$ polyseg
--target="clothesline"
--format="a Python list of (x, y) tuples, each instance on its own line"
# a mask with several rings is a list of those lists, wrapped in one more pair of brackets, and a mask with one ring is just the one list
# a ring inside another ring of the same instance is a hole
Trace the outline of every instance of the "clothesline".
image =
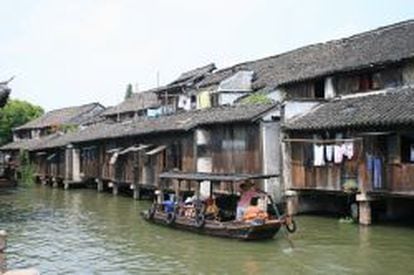
[(334, 144), (348, 142), (361, 141), (364, 139), (359, 137), (357, 138), (337, 139), (304, 139), (296, 138), (290, 139), (288, 138), (283, 140), (283, 142), (300, 143), (322, 144)]

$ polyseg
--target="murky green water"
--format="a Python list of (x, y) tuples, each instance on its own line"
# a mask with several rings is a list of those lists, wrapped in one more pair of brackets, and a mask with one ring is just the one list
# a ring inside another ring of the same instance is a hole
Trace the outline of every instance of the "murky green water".
[(74, 190), (66, 191), (39, 186), (14, 190), (0, 190), (0, 228), (5, 229), (9, 232), (8, 246), (6, 260), (8, 268), (36, 267), (44, 274), (144, 274), (148, 273), (167, 274), (414, 274), (414, 228), (382, 226), (360, 227), (356, 225), (340, 224), (337, 219), (303, 216), (296, 218), (300, 229), (291, 238), (294, 244), (293, 250), (281, 233), (272, 241), (253, 243), (249, 243), (197, 235), (148, 224), (139, 217), (139, 211), (148, 207), (148, 202), (138, 202), (126, 197), (114, 197), (110, 194), (97, 193), (93, 190)]

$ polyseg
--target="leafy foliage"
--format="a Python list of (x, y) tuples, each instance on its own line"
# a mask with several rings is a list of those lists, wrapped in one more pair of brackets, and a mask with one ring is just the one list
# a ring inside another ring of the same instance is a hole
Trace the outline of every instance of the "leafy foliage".
[(79, 126), (78, 125), (68, 124), (61, 124), (63, 125), (59, 125), (58, 130), (65, 133), (76, 132), (74, 131), (78, 130)]
[(35, 171), (34, 167), (30, 161), (29, 154), (27, 150), (21, 150), (19, 153), (19, 161), (20, 165), (18, 167), (18, 173), (20, 176), (20, 183), (24, 186), (32, 185), (35, 181), (35, 177), (34, 175)]
[(40, 106), (34, 105), (28, 102), (20, 100), (9, 100), (7, 104), (0, 110), (0, 144), (4, 144), (12, 140), (12, 130), (13, 128), (24, 124), (42, 115), (44, 111)]
[(258, 92), (253, 94), (252, 94), (247, 97), (242, 99), (241, 102), (243, 104), (268, 104), (272, 103), (272, 99), (268, 98), (266, 94), (262, 92)]
[(125, 98), (123, 99), (127, 99), (130, 98), (133, 94), (133, 89), (132, 84), (129, 83), (127, 86), (126, 92), (125, 94)]

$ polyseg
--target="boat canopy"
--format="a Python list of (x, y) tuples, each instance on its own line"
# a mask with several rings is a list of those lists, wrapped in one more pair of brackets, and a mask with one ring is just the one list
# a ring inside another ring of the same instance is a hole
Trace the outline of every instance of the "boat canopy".
[(228, 182), (237, 182), (249, 180), (261, 179), (265, 179), (279, 177), (279, 174), (255, 174), (233, 173), (225, 173), (227, 174), (219, 173), (192, 172), (172, 171), (164, 172), (159, 175), (160, 179), (175, 179), (179, 180), (200, 181), (205, 181)]

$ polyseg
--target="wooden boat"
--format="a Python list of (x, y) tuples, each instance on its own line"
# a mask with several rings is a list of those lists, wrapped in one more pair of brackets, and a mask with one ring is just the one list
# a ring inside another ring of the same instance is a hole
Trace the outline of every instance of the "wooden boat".
[[(167, 211), (163, 205), (162, 199), (164, 196), (163, 188), (161, 188), (151, 208), (146, 211), (141, 212), (142, 217), (149, 222), (156, 224), (167, 226), (171, 228), (183, 230), (211, 236), (230, 238), (244, 240), (263, 240), (273, 238), (284, 225), (290, 233), (295, 231), (296, 225), (291, 217), (280, 215), (276, 205), (273, 202), (268, 194), (261, 192), (262, 196), (268, 196), (275, 211), (272, 212), (277, 215), (271, 215), (268, 219), (259, 221), (247, 222), (234, 220), (226, 221), (220, 221), (216, 219), (209, 220), (205, 218), (202, 205), (196, 207), (196, 213), (192, 218), (179, 213), (177, 204), (176, 202), (173, 210)], [(200, 181), (211, 180), (210, 196), (212, 193), (212, 187), (213, 183), (221, 182), (224, 180), (231, 180), (238, 183), (245, 180), (258, 179), (266, 178), (271, 176), (259, 175), (224, 175), (200, 173), (167, 172), (160, 175), (161, 180), (170, 179), (178, 180), (178, 184), (176, 184), (176, 199), (180, 198), (180, 180), (194, 180), (199, 183), (196, 189), (196, 194), (199, 198)]]
[(284, 223), (279, 220), (269, 220), (262, 224), (255, 225), (242, 222), (233, 221), (225, 222), (221, 222), (213, 220), (211, 221), (207, 220), (201, 228), (195, 219), (190, 219), (186, 217), (176, 217), (174, 222), (169, 222), (168, 215), (169, 214), (157, 212), (152, 218), (145, 210), (142, 215), (145, 219), (153, 223), (164, 225), (177, 229), (185, 230), (197, 233), (213, 236), (231, 238), (245, 240), (257, 240), (270, 239), (274, 237)]

